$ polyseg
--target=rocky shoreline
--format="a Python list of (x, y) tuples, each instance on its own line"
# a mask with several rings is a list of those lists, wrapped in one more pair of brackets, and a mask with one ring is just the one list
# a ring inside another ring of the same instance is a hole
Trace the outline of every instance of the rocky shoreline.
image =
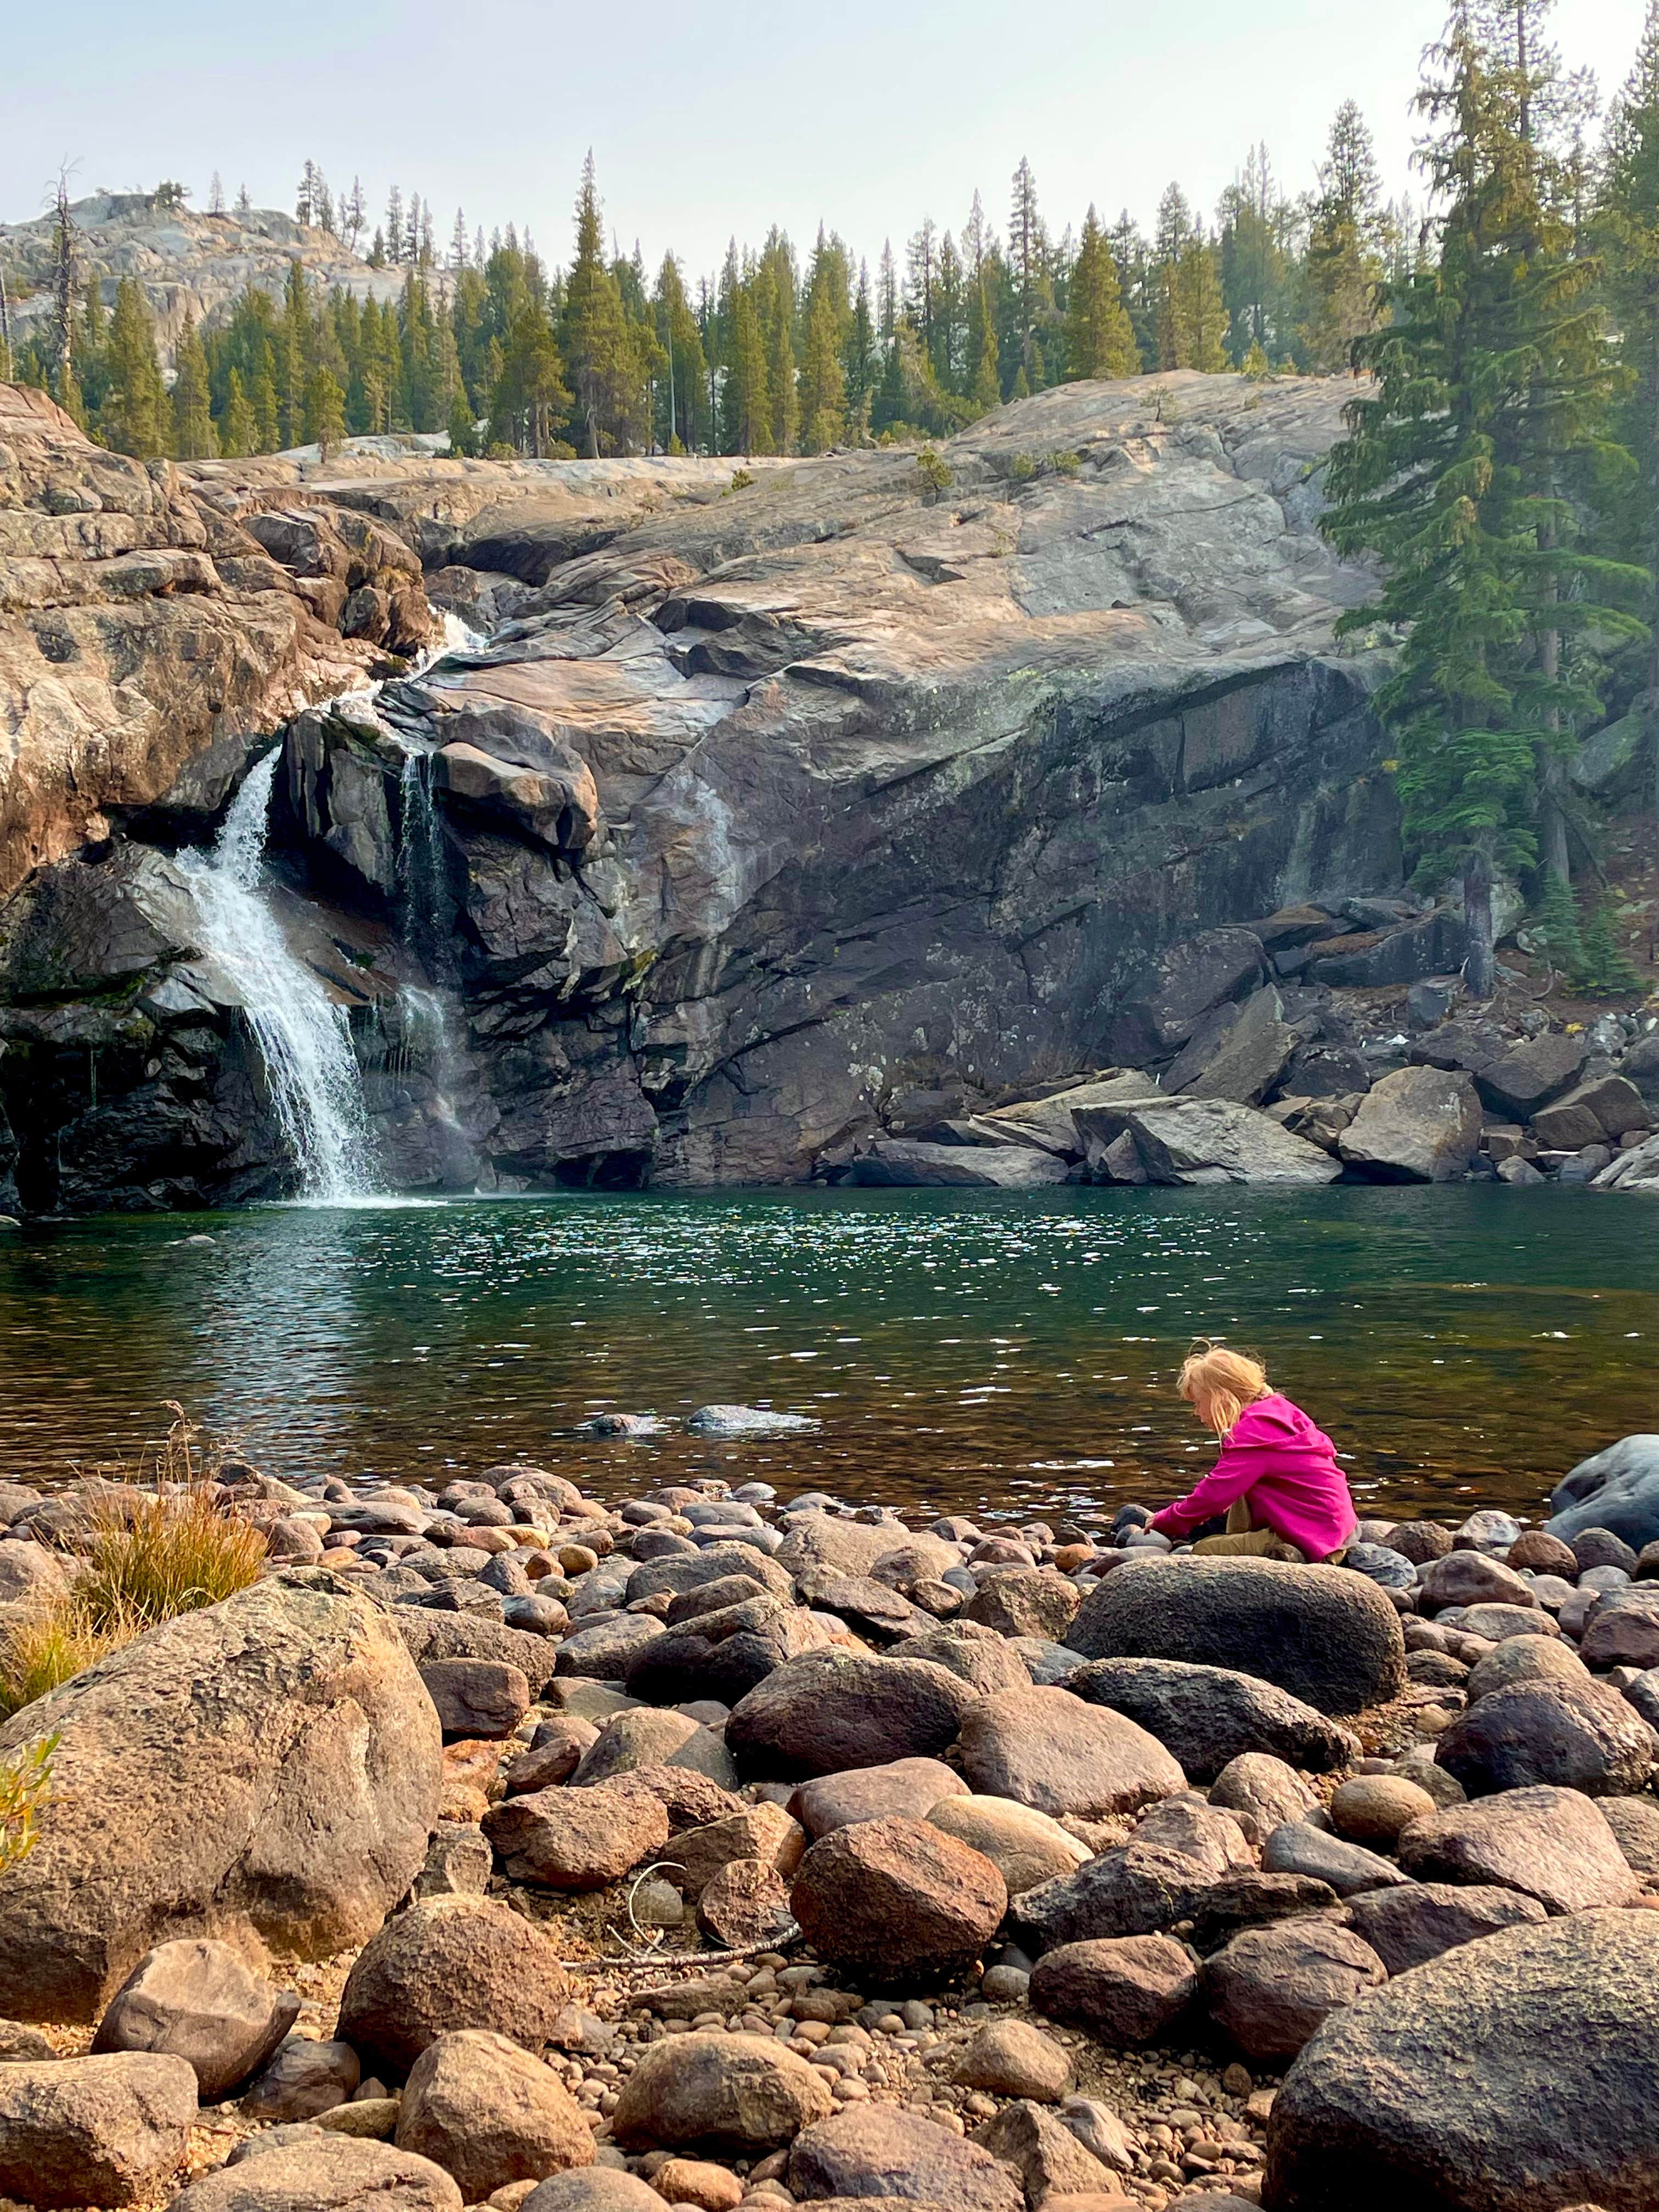
[[(13, 1715), (0, 1757), (51, 1738), (52, 1783), (33, 1849), (0, 1877), (0, 2193), (23, 2205), (530, 2212), (762, 2212), (880, 2198), (995, 2212), (1418, 2203), (1484, 2212), (1647, 2203), (1659, 2186), (1659, 2126), (1650, 2092), (1659, 1901), (1659, 1438), (1629, 1437), (1564, 1478), (1544, 1528), (1482, 1510), (1458, 1526), (1367, 1522), (1340, 1567), (1174, 1555), (1138, 1507), (1064, 1522), (931, 1521), (710, 1480), (602, 1503), (523, 1462), (447, 1488), (281, 1483), (229, 1460), (207, 1494), (266, 1541), (259, 1579), (222, 1601), (166, 1620)], [(128, 1489), (88, 1480), (48, 1497), (14, 1485), (0, 1498), (0, 1635), (69, 1596)], [(703, 1426), (739, 1438), (765, 1416), (716, 1407)]]

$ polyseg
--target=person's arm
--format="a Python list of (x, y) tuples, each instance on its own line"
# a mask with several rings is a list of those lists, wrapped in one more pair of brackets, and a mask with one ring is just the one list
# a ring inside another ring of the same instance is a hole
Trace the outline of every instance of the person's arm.
[(1158, 1532), (1179, 1539), (1189, 1529), (1211, 1518), (1224, 1515), (1252, 1487), (1261, 1474), (1260, 1448), (1235, 1443), (1231, 1437), (1224, 1440), (1215, 1465), (1188, 1496), (1175, 1502), (1154, 1516), (1149, 1526)]

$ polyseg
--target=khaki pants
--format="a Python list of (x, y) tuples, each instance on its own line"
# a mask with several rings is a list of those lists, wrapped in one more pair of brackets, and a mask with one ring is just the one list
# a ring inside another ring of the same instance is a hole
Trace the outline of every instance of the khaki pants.
[(1226, 1534), (1200, 1540), (1193, 1546), (1194, 1553), (1214, 1556), (1261, 1556), (1295, 1563), (1305, 1563), (1303, 1553), (1269, 1528), (1255, 1528), (1247, 1499), (1239, 1499), (1229, 1509)]

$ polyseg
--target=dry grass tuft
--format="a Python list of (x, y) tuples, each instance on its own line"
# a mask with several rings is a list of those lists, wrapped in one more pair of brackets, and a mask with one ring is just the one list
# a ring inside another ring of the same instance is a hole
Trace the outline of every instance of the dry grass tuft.
[(258, 1581), (268, 1548), (264, 1533), (248, 1522), (219, 1511), (208, 1471), (219, 1456), (176, 1403), (169, 1403), (175, 1418), (165, 1440), (147, 1448), (137, 1477), (154, 1486), (154, 1492), (137, 1488), (96, 1508), (85, 1569), (68, 1596), (32, 1610), (0, 1636), (0, 1717), (8, 1717), (64, 1683), (147, 1630), (191, 1610), (217, 1602)]
[(95, 1629), (108, 1632), (131, 1622), (133, 1634), (188, 1611), (217, 1602), (258, 1580), (267, 1548), (264, 1534), (248, 1522), (222, 1515), (207, 1492), (198, 1488), (174, 1494), (135, 1499), (123, 1512), (100, 1516), (87, 1572), (71, 1601), (83, 1608)]

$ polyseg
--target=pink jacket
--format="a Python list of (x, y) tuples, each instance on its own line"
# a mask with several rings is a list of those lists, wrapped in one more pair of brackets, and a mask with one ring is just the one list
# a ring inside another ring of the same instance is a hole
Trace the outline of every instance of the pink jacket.
[(1255, 1525), (1269, 1527), (1317, 1562), (1349, 1542), (1358, 1524), (1352, 1499), (1330, 1440), (1305, 1413), (1281, 1394), (1272, 1393), (1244, 1408), (1231, 1432), (1223, 1439), (1217, 1463), (1191, 1492), (1156, 1516), (1150, 1526), (1179, 1542), (1200, 1522), (1224, 1514), (1246, 1496)]

